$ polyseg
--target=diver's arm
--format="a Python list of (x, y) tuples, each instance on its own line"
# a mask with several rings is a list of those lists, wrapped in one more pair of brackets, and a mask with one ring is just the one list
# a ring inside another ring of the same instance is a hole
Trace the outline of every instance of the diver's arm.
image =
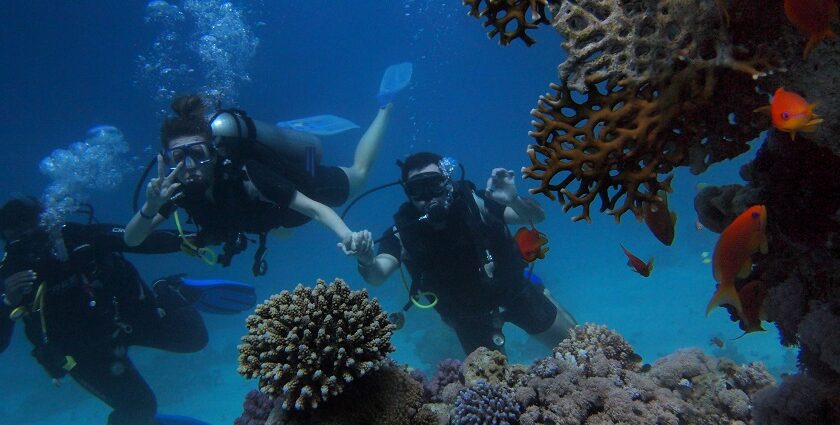
[(339, 216), (330, 208), (325, 205), (311, 199), (299, 191), (295, 191), (291, 199), (289, 206), (293, 210), (305, 215), (317, 221), (334, 232), (338, 237), (340, 241), (347, 241), (353, 233)]
[[(138, 213), (137, 212), (125, 228), (123, 235), (123, 242), (129, 247), (135, 247), (141, 245), (160, 223), (164, 221), (165, 217), (155, 211), (150, 213), (151, 209), (145, 204)], [(150, 220), (148, 217), (152, 217)]]
[(176, 231), (168, 230), (158, 230), (150, 231), (148, 235), (140, 244), (133, 246), (126, 244), (124, 236), (126, 230), (118, 225), (110, 224), (99, 224), (89, 226), (89, 231), (97, 236), (97, 244), (102, 247), (112, 252), (124, 252), (154, 254), (163, 254), (181, 251), (181, 239)]
[(398, 257), (403, 248), (400, 241), (394, 230), (389, 229), (380, 240), (379, 244), (379, 255), (374, 255), (373, 249), (374, 243), (373, 238), (370, 232), (366, 230), (358, 233), (359, 237), (357, 241), (357, 251), (354, 253), (357, 258), (357, 270), (367, 283), (377, 286), (384, 282), (390, 274), (397, 270), (401, 266)]
[[(490, 178), (488, 178), (486, 188), (484, 193), (484, 197), (504, 206), (503, 217), (506, 224), (520, 224), (537, 223), (543, 221), (545, 217), (544, 210), (533, 199), (525, 199), (519, 196), (517, 192), (514, 180), (514, 172), (503, 168), (496, 168), (492, 170)], [(488, 213), (483, 202), (479, 203), (483, 213)]]
[(388, 277), (388, 276), (399, 268), (399, 261), (390, 254), (382, 253), (374, 257), (372, 262), (368, 264), (363, 264), (360, 260), (356, 266), (360, 274), (366, 282), (372, 285), (377, 286), (383, 283)]
[(125, 244), (131, 247), (140, 245), (159, 224), (167, 218), (159, 213), (160, 209), (169, 202), (171, 197), (177, 193), (180, 183), (176, 181), (177, 175), (184, 166), (183, 162), (179, 163), (167, 176), (162, 156), (158, 154), (157, 159), (158, 177), (151, 179), (147, 186), (146, 201), (141, 209), (134, 216), (125, 228), (124, 239)]
[(545, 218), (545, 213), (543, 208), (533, 199), (518, 196), (504, 209), (504, 219), (507, 224), (534, 224), (542, 222)]

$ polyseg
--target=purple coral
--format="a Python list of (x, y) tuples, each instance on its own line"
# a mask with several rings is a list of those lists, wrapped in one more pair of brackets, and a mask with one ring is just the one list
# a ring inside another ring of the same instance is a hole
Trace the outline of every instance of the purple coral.
[(265, 394), (257, 390), (251, 390), (246, 396), (243, 405), (243, 412), (241, 416), (234, 420), (234, 425), (265, 425), (271, 410), (275, 403)]
[(439, 402), (443, 401), (441, 393), (446, 386), (452, 383), (461, 382), (463, 378), (461, 371), (462, 362), (456, 359), (443, 359), (437, 365), (437, 369), (431, 380), (423, 383), (424, 390), (434, 402)]
[(515, 400), (513, 390), (503, 385), (495, 384), (490, 384), (484, 381), (479, 381), (460, 392), (455, 402), (455, 409), (452, 421), (453, 425), (513, 425), (519, 423), (518, 419), (522, 410), (521, 405)]

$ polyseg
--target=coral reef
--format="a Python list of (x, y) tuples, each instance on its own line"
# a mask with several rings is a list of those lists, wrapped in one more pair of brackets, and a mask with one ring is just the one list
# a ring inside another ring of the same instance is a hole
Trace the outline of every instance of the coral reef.
[(272, 409), (276, 404), (269, 396), (257, 390), (251, 390), (246, 396), (243, 406), (243, 414), (234, 420), (234, 425), (264, 425)]
[[(479, 18), (485, 17), (484, 27), (494, 27), (487, 35), (491, 39), (498, 34), (500, 38), (500, 44), (504, 46), (516, 39), (521, 39), (528, 47), (536, 41), (527, 34), (527, 30), (535, 29), (541, 24), (549, 24), (545, 11), (547, 0), (464, 0), (464, 4), (470, 6), (470, 15)], [(513, 26), (512, 30), (506, 29)]]
[[(441, 376), (459, 375), (457, 378), (439, 378), (438, 382), (452, 381), (435, 391), (424, 391), (421, 383), (404, 368), (386, 360), (379, 368), (348, 384), (342, 393), (326, 401), (317, 409), (295, 410), (276, 405), (266, 423), (272, 425), (354, 425), (511, 424), (528, 425), (545, 424), (568, 425), (609, 424), (743, 424), (752, 422), (754, 397), (761, 391), (764, 405), (773, 405), (777, 393), (771, 391), (774, 380), (761, 364), (738, 365), (729, 360), (709, 357), (697, 349), (682, 350), (658, 360), (651, 366), (639, 367), (640, 360), (622, 336), (602, 326), (588, 324), (575, 328), (570, 337), (562, 342), (551, 356), (538, 360), (530, 367), (509, 364), (501, 353), (481, 348), (470, 354), (458, 370), (456, 361), (441, 362)], [(830, 393), (821, 385), (812, 389), (817, 396), (814, 408), (821, 413), (830, 406)], [(775, 405), (776, 410), (763, 413), (782, 417), (792, 410), (788, 407)], [(795, 391), (797, 381), (788, 384)]]
[(346, 385), (378, 367), (379, 362), (393, 349), (390, 340), (394, 327), (388, 320), (376, 299), (369, 299), (366, 291), (351, 291), (347, 284), (338, 278), (328, 285), (320, 279), (313, 289), (298, 285), (293, 292), (283, 291), (257, 306), (255, 313), (247, 318), (248, 334), (242, 338), (243, 343), (239, 346), (240, 358), (239, 373), (248, 378), (259, 378), (259, 389), (271, 397), (282, 397), (283, 408), (305, 409), (309, 407), (316, 408), (318, 404), (340, 393)]
[(485, 381), (478, 382), (460, 391), (455, 403), (454, 414), (452, 418), (452, 425), (508, 425), (517, 424), (521, 410), (521, 406), (514, 398), (513, 390), (503, 385), (495, 384), (490, 384)]
[(439, 402), (443, 401), (442, 394), (444, 388), (451, 384), (461, 384), (464, 378), (461, 372), (462, 362), (455, 359), (444, 359), (439, 362), (434, 375), (429, 381), (423, 384), (425, 392), (428, 398), (434, 402)]
[(322, 408), (305, 410), (287, 410), (275, 407), (266, 425), (435, 425), (439, 423), (438, 417), (427, 408), (423, 407), (423, 390), (420, 384), (415, 380), (401, 367), (387, 362), (383, 366), (349, 385), (343, 393), (327, 401)]

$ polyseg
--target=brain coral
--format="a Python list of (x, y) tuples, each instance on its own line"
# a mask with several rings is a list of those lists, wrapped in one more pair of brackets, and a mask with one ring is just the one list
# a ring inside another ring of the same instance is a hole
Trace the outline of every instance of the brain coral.
[(304, 409), (308, 407), (316, 408), (320, 402), (340, 393), (347, 384), (378, 367), (379, 362), (393, 349), (390, 340), (394, 328), (376, 299), (369, 299), (366, 291), (351, 291), (347, 284), (339, 279), (328, 285), (320, 279), (313, 289), (299, 285), (291, 292), (283, 291), (257, 306), (255, 313), (247, 318), (248, 334), (242, 338), (243, 343), (239, 347), (239, 373), (249, 378), (258, 377), (260, 390), (273, 397), (283, 396), (283, 408)]

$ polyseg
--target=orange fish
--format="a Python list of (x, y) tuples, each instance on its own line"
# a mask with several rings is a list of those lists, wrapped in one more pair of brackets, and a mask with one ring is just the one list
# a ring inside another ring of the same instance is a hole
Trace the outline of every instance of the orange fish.
[(643, 207), (644, 219), (648, 227), (657, 239), (665, 245), (670, 247), (674, 238), (674, 229), (677, 217), (676, 213), (669, 211), (667, 196), (664, 191), (660, 191), (659, 196), (662, 200), (661, 202), (646, 202)]
[(738, 292), (738, 296), (741, 301), (743, 309), (743, 313), (741, 317), (742, 327), (747, 333), (766, 330), (761, 325), (762, 321), (767, 319), (766, 310), (766, 302), (767, 291), (762, 282), (754, 279), (742, 287)]
[(784, 3), (785, 14), (789, 20), (808, 40), (803, 52), (803, 60), (806, 60), (811, 51), (823, 40), (829, 38), (835, 38), (838, 36), (830, 29), (831, 21), (838, 21), (838, 4), (833, 0), (785, 0)]
[(545, 253), (549, 250), (547, 237), (541, 232), (540, 232), (532, 225), (531, 229), (524, 227), (519, 228), (513, 237), (518, 246), (522, 257), (525, 261), (530, 263), (538, 259), (544, 259)]
[(758, 108), (753, 111), (758, 112), (769, 112), (773, 126), (780, 131), (791, 133), (791, 140), (795, 140), (796, 132), (814, 132), (819, 124), (824, 121), (812, 111), (817, 104), (809, 104), (806, 100), (796, 93), (784, 90), (781, 86), (775, 92), (770, 105)]
[(624, 253), (628, 257), (628, 261), (627, 265), (634, 271), (638, 273), (644, 277), (648, 277), (653, 269), (654, 261), (653, 257), (646, 263), (626, 249), (623, 245), (620, 245)]
[(706, 316), (717, 306), (728, 304), (734, 307), (739, 317), (744, 317), (744, 310), (741, 300), (735, 287), (735, 277), (746, 278), (752, 270), (752, 255), (757, 252), (766, 253), (768, 248), (765, 231), (766, 223), (766, 208), (762, 205), (755, 205), (746, 210), (724, 229), (715, 247), (712, 259), (713, 274), (718, 283), (717, 289), (707, 306), (706, 311)]

